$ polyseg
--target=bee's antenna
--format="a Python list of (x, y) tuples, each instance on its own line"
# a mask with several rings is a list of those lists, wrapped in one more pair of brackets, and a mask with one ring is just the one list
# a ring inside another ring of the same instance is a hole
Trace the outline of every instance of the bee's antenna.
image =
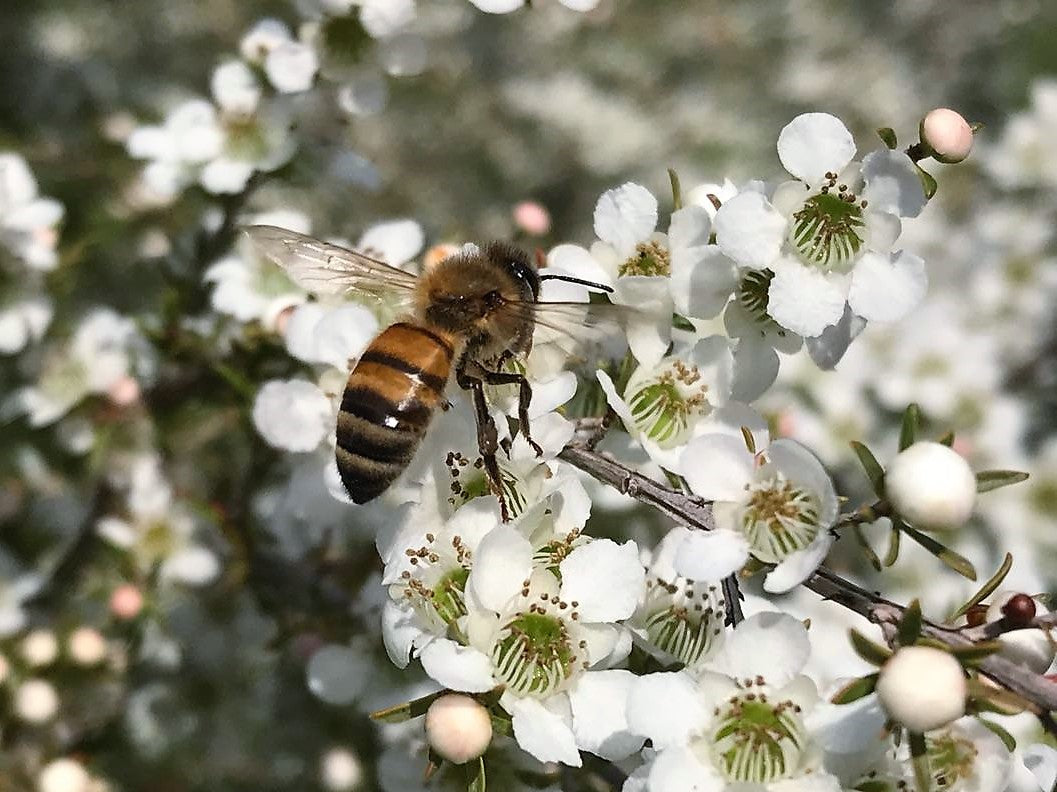
[(538, 276), (540, 281), (551, 279), (564, 281), (577, 284), (596, 289), (609, 293), (613, 293), (613, 288), (603, 284), (578, 278), (571, 276), (560, 274), (543, 273)]

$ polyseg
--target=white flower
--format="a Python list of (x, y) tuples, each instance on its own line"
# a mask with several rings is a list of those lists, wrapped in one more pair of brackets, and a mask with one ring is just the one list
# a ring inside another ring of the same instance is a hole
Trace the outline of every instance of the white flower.
[(76, 663), (83, 666), (93, 666), (103, 661), (107, 654), (107, 644), (100, 632), (92, 628), (83, 626), (74, 630), (67, 639), (67, 648), (70, 658)]
[[(526, 5), (526, 0), (469, 0), (472, 4), (484, 12), (498, 14), (508, 13), (518, 10)], [(561, 4), (574, 11), (586, 12), (595, 8), (600, 0), (560, 0)]]
[(682, 473), (694, 493), (712, 501), (717, 530), (692, 532), (678, 550), (674, 564), (676, 572), (693, 580), (718, 580), (740, 569), (750, 556), (764, 563), (777, 565), (766, 577), (764, 589), (775, 594), (789, 590), (807, 579), (824, 559), (834, 539), (828, 530), (837, 517), (838, 503), (831, 479), (816, 458), (798, 442), (781, 438), (766, 445), (766, 435), (760, 431), (762, 443), (754, 436), (755, 449), (749, 450), (743, 437), (731, 433), (702, 435), (689, 443), (681, 458)]
[(964, 672), (960, 664), (951, 654), (935, 648), (922, 646), (908, 646), (899, 649), (882, 667), (877, 684), (877, 695), (889, 715), (912, 731), (921, 733), (942, 727), (964, 715), (968, 688)]
[(211, 78), (211, 89), (215, 100), (222, 109), (240, 115), (250, 115), (255, 111), (262, 96), (262, 89), (254, 73), (244, 61), (234, 59), (225, 62), (216, 67)]
[(42, 724), (52, 719), (58, 711), (59, 705), (59, 699), (56, 691), (52, 684), (44, 680), (31, 678), (21, 683), (15, 691), (13, 701), (13, 708), (16, 715), (27, 723)]
[(816, 337), (840, 321), (848, 304), (855, 315), (872, 321), (894, 321), (907, 313), (922, 298), (927, 284), (922, 260), (904, 251), (890, 252), (900, 230), (900, 217), (916, 217), (926, 202), (912, 161), (904, 154), (883, 149), (868, 155), (860, 165), (851, 161), (856, 149), (850, 134), (837, 118), (817, 112), (798, 116), (781, 131), (777, 148), (784, 167), (798, 180), (781, 184), (770, 198), (751, 188), (722, 204), (715, 221), (717, 242), (722, 251), (744, 268), (760, 271), (769, 281), (766, 300), (756, 306), (788, 330), (803, 336)]
[(350, 792), (360, 785), (364, 775), (364, 771), (361, 763), (355, 753), (348, 749), (339, 747), (329, 749), (321, 758), (320, 765), (320, 776), (323, 786), (332, 792)]
[(713, 336), (699, 340), (691, 348), (681, 344), (673, 353), (654, 364), (642, 364), (632, 373), (622, 395), (617, 394), (614, 383), (604, 371), (598, 370), (597, 376), (609, 404), (621, 419), (629, 433), (636, 438), (654, 461), (673, 472), (681, 472), (680, 452), (690, 439), (707, 428), (706, 419), (726, 403), (730, 395), (733, 360), (729, 340), (721, 336)]
[(58, 236), (56, 228), (64, 216), (64, 209), (61, 203), (53, 199), (39, 196), (38, 184), (25, 161), (18, 153), (0, 153), (0, 245), (6, 248), (33, 270), (48, 271), (54, 269), (58, 262), (56, 251)]
[(316, 385), (305, 380), (296, 379), (283, 381), (277, 380), (266, 382), (256, 396), (253, 409), (253, 421), (258, 431), (270, 445), (290, 451), (303, 452), (314, 450), (333, 428), (334, 411), (329, 399)]
[(24, 574), (17, 577), (11, 576), (0, 580), (0, 638), (12, 635), (20, 631), (25, 625), (27, 618), (24, 608), (23, 603), (39, 591), (42, 581), (37, 574)]
[(472, 697), (460, 694), (448, 694), (436, 699), (427, 710), (424, 723), (427, 739), (432, 749), (442, 757), (455, 764), (463, 764), (482, 755), (488, 747), (492, 738), (492, 726), (489, 712)]
[(89, 792), (91, 780), (89, 775), (80, 762), (66, 758), (62, 758), (51, 761), (43, 767), (37, 779), (37, 792)]
[(311, 87), (316, 73), (319, 67), (318, 56), (313, 48), (303, 43), (292, 41), (284, 41), (271, 48), (265, 59), (264, 66), (265, 72), (269, 80), (279, 93), (295, 93), (305, 91)]
[(49, 298), (27, 296), (0, 307), (0, 354), (13, 354), (22, 350), (29, 342), (40, 340), (51, 321), (54, 312), (54, 308)]
[(27, 634), (22, 640), (20, 648), (22, 657), (30, 667), (40, 667), (49, 665), (57, 658), (59, 650), (58, 642), (54, 633), (45, 629), (36, 629)]
[(811, 650), (803, 625), (788, 615), (762, 612), (739, 624), (713, 665), (714, 671), (703, 671), (695, 678), (683, 672), (652, 674), (635, 679), (626, 708), (631, 729), (652, 740), (655, 752), (643, 774), (649, 792), (720, 792), (731, 789), (840, 791), (840, 782), (823, 768), (824, 744), (812, 733), (811, 715), (819, 701), (814, 682), (799, 674)]
[(885, 473), (885, 493), (896, 512), (914, 526), (924, 530), (951, 530), (961, 527), (971, 516), (976, 497), (976, 479), (966, 460), (951, 448), (936, 442), (922, 441), (913, 444), (898, 454), (889, 465)]
[(270, 18), (265, 18), (258, 21), (242, 39), (240, 43), (240, 52), (243, 58), (250, 63), (261, 64), (270, 52), (283, 43), (291, 40), (290, 30), (283, 22)]

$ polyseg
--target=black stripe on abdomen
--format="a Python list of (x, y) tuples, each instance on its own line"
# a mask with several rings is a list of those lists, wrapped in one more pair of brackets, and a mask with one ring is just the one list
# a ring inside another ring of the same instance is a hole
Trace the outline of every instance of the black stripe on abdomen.
[(432, 414), (432, 409), (417, 398), (412, 397), (399, 403), (392, 402), (384, 396), (365, 386), (353, 386), (345, 389), (340, 409), (371, 423), (389, 428), (411, 431), (420, 431), (424, 430)]
[(373, 363), (385, 366), (408, 375), (417, 380), (436, 393), (437, 396), (441, 396), (446, 384), (444, 379), (434, 374), (427, 372), (412, 362), (374, 349), (368, 348), (359, 359), (359, 363)]

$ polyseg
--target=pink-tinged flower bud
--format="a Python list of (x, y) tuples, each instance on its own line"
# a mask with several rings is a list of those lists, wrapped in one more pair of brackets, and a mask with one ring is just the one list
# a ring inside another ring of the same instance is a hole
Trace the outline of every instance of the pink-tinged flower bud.
[(79, 627), (70, 634), (67, 641), (67, 650), (70, 657), (77, 665), (88, 666), (93, 666), (103, 661), (107, 654), (107, 645), (103, 636), (96, 630), (90, 627)]
[(37, 779), (37, 792), (86, 792), (90, 789), (91, 779), (84, 767), (77, 761), (67, 758), (61, 758), (48, 763), (41, 771)]
[(521, 201), (513, 207), (512, 214), (515, 225), (518, 229), (532, 236), (541, 236), (547, 234), (551, 227), (551, 216), (547, 209), (536, 201)]
[(974, 474), (965, 459), (943, 444), (927, 441), (915, 443), (897, 455), (890, 464), (885, 474), (885, 489), (887, 497), (898, 514), (918, 529), (938, 531), (956, 529), (962, 526), (971, 515), (976, 496), (976, 482)]
[(50, 720), (56, 715), (59, 705), (59, 699), (54, 687), (49, 682), (39, 679), (29, 679), (20, 685), (14, 694), (13, 707), (15, 714), (24, 721), (35, 724), (41, 724)]
[(439, 698), (430, 705), (425, 716), (425, 729), (428, 742), (436, 753), (455, 764), (462, 764), (482, 755), (490, 743), (492, 736), (492, 726), (488, 711), (472, 697), (461, 694), (448, 694)]
[(921, 121), (919, 132), (921, 141), (933, 152), (932, 157), (941, 162), (951, 164), (961, 162), (967, 158), (971, 150), (973, 142), (973, 129), (959, 113), (946, 108), (938, 108), (929, 112)]
[(966, 677), (959, 662), (949, 653), (930, 647), (910, 646), (899, 649), (882, 667), (877, 685), (877, 693), (884, 708), (890, 717), (914, 732), (921, 733), (941, 727), (964, 715), (967, 692)]
[(113, 383), (109, 388), (107, 394), (111, 401), (118, 406), (127, 406), (133, 404), (139, 399), (141, 391), (140, 386), (137, 380), (130, 376), (124, 376)]
[(130, 620), (138, 616), (144, 605), (143, 595), (137, 587), (131, 584), (124, 584), (115, 589), (111, 594), (109, 605), (111, 611), (115, 617), (121, 620)]

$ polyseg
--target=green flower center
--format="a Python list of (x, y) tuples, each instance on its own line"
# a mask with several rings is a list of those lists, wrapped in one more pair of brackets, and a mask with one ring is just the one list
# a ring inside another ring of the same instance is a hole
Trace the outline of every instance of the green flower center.
[(966, 779), (971, 775), (977, 751), (972, 742), (965, 738), (957, 736), (949, 732), (926, 738), (927, 755), (932, 779), (932, 790), (939, 792), (953, 788), (959, 780)]
[[(479, 497), (492, 495), (490, 483), (484, 468), (483, 460), (479, 457), (472, 462), (459, 452), (449, 452), (445, 460), (451, 480), (449, 487), (450, 493), (448, 503), (457, 509), (466, 503)], [(522, 513), (526, 504), (524, 495), (518, 487), (519, 479), (500, 465), (501, 488), (511, 517), (516, 517)]]
[(546, 697), (560, 689), (570, 676), (578, 659), (575, 654), (564, 621), (552, 615), (539, 612), (521, 613), (505, 626), (492, 651), (496, 677), (515, 695)]
[(635, 253), (620, 265), (618, 272), (620, 276), (669, 276), (671, 271), (670, 254), (668, 250), (658, 243), (652, 242), (642, 242), (636, 245)]
[(663, 447), (672, 447), (682, 442), (689, 430), (694, 419), (705, 414), (712, 408), (707, 398), (708, 386), (701, 382), (701, 375), (696, 366), (688, 366), (677, 359), (653, 379), (645, 382), (626, 397), (636, 428)]
[(681, 580), (673, 585), (654, 577), (649, 581), (645, 607), (645, 629), (651, 644), (691, 668), (707, 660), (722, 642), (725, 616), (725, 603), (721, 598), (716, 586)]
[(401, 575), (404, 597), (415, 607), (426, 614), (435, 616), (445, 624), (450, 624), (467, 613), (465, 601), (465, 587), (473, 556), (459, 535), (452, 536), (450, 551), (443, 552), (437, 545), (437, 536), (428, 532), (425, 537), (426, 543), (416, 548), (407, 548), (404, 552), (415, 571), (405, 570)]
[(446, 574), (433, 588), (430, 594), (430, 601), (437, 614), (445, 623), (450, 624), (467, 613), (465, 601), (465, 585), (468, 578), (469, 570), (459, 567)]
[(795, 775), (800, 770), (808, 741), (807, 731), (800, 716), (800, 708), (789, 701), (773, 703), (767, 700), (766, 694), (750, 691), (731, 699), (725, 707), (717, 709), (717, 719), (711, 737), (711, 752), (715, 767), (732, 783), (766, 784)]
[(863, 232), (865, 225), (863, 214), (867, 201), (861, 201), (842, 184), (838, 184), (836, 174), (827, 174), (827, 182), (818, 193), (809, 198), (793, 216), (789, 234), (791, 242), (803, 261), (825, 271), (847, 272), (864, 244)]
[(770, 480), (754, 485), (741, 517), (741, 528), (752, 546), (752, 553), (757, 559), (769, 563), (778, 563), (792, 553), (808, 546), (819, 532), (819, 500), (813, 493), (795, 486), (779, 474)]

